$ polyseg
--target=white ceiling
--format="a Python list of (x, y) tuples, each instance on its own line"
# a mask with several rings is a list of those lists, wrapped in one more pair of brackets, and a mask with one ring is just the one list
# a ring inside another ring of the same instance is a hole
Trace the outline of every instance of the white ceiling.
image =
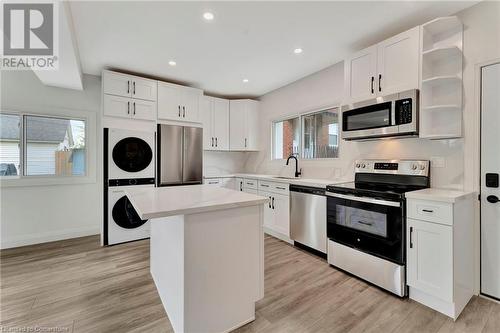
[[(103, 68), (116, 68), (158, 77), (199, 87), (210, 93), (228, 96), (259, 96), (340, 61), (348, 54), (436, 17), (453, 14), (477, 2), (449, 1), (439, 2), (417, 1), (381, 2), (377, 1), (359, 2), (129, 2), (123, 1), (105, 2), (70, 2), (83, 73), (99, 75)], [(214, 12), (215, 18), (212, 22), (206, 22), (201, 15), (206, 11)], [(305, 51), (298, 56), (292, 52), (298, 46)], [(172, 67), (168, 65), (168, 60), (175, 60), (178, 66)], [(249, 79), (249, 83), (242, 83), (243, 78)]]

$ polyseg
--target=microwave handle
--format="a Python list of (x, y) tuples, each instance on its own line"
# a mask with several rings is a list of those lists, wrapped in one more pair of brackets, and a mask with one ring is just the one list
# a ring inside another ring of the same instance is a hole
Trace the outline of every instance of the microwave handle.
[(397, 125), (396, 114), (396, 105), (395, 101), (392, 101), (391, 104), (391, 125), (393, 126)]

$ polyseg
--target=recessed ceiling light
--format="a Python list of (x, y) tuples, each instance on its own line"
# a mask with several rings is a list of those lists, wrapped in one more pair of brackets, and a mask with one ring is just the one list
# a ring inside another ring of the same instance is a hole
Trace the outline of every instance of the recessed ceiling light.
[(246, 79), (241, 80), (244, 82), (242, 83), (248, 83), (249, 81), (249, 80), (245, 78)]
[(304, 51), (300, 48), (296, 48), (296, 50), (295, 48), (293, 52), (296, 54), (299, 54), (303, 52)]
[(172, 61), (170, 61), (167, 63), (171, 66), (176, 66), (176, 62), (171, 60)]
[(206, 12), (203, 14), (203, 18), (208, 21), (212, 21), (214, 18), (214, 14), (210, 12)]

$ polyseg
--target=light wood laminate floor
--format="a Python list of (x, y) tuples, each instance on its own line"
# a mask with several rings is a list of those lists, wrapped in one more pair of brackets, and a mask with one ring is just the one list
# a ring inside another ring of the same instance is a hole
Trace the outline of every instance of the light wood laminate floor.
[[(149, 241), (145, 240), (104, 248), (100, 248), (98, 236), (81, 238), (1, 251), (1, 318), (2, 332), (14, 327), (57, 327), (59, 332), (171, 332), (172, 330), (149, 273)], [(500, 332), (500, 305), (476, 296), (469, 304), (456, 322), (426, 307), (407, 299), (402, 300), (364, 282), (331, 267), (325, 261), (271, 237), (265, 237), (265, 298), (257, 303), (257, 320), (237, 330), (241, 332), (458, 332)]]

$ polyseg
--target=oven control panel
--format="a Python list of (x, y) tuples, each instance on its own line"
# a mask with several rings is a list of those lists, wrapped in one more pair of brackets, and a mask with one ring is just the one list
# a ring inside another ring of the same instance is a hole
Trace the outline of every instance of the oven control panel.
[(389, 174), (410, 175), (427, 176), (429, 175), (430, 163), (428, 160), (357, 160), (355, 163), (355, 173), (382, 173)]

